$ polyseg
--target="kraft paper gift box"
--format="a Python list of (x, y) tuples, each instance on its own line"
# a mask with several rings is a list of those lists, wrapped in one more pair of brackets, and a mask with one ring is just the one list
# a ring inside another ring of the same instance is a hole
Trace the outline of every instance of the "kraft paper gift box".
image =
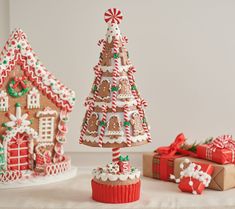
[(143, 174), (144, 176), (162, 180), (167, 181), (172, 181), (170, 178), (170, 174), (173, 174), (174, 170), (174, 160), (177, 158), (182, 157), (182, 155), (176, 155), (169, 157), (158, 155), (157, 153), (153, 152), (148, 152), (143, 154)]
[(178, 155), (176, 154), (182, 144), (184, 144), (186, 138), (185, 137), (183, 133), (182, 133), (178, 135), (177, 136), (173, 142), (168, 146), (156, 148), (155, 152), (144, 153), (143, 156), (143, 175), (147, 177), (150, 177), (166, 181), (173, 181), (170, 179), (170, 175), (173, 174), (174, 168), (174, 160), (177, 158), (182, 157), (182, 155)]
[(176, 153), (180, 150), (180, 147), (184, 144), (186, 139), (183, 133), (179, 133), (176, 137), (174, 141), (168, 146), (162, 147), (157, 148), (154, 152), (144, 153), (143, 156), (143, 175), (147, 177), (157, 178), (158, 179), (166, 181), (173, 181), (170, 179), (170, 175), (173, 174), (174, 168), (174, 161), (177, 157), (178, 158), (183, 156)]
[(201, 159), (194, 158), (188, 157), (181, 157), (183, 158), (178, 158), (174, 160), (174, 174), (176, 178), (179, 178), (181, 169), (180, 168), (179, 166), (181, 162), (183, 162), (185, 159), (186, 158), (190, 160), (192, 162), (197, 162), (206, 164), (210, 164), (214, 167), (214, 171), (212, 175), (211, 183), (210, 183), (208, 188), (221, 191), (227, 190), (235, 187), (235, 165), (233, 164), (228, 164), (224, 165)]

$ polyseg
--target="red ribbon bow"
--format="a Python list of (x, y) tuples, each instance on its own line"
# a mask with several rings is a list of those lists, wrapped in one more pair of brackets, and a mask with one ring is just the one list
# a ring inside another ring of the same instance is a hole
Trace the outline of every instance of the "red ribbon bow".
[(180, 133), (175, 139), (173, 143), (168, 146), (160, 147), (155, 150), (155, 152), (159, 153), (161, 155), (171, 156), (175, 155), (175, 154), (185, 142), (186, 139), (183, 133)]
[(232, 138), (232, 135), (224, 135), (220, 136), (214, 139), (210, 145), (209, 143), (209, 148), (213, 151), (215, 151), (217, 148), (222, 149), (226, 148), (229, 149), (235, 150), (235, 142)]
[(26, 88), (26, 84), (24, 82), (25, 78), (26, 80), (25, 76), (21, 76), (23, 77), (15, 78), (14, 77), (15, 84), (13, 86), (14, 90), (19, 84), (23, 87), (22, 88), (26, 89), (24, 88)]

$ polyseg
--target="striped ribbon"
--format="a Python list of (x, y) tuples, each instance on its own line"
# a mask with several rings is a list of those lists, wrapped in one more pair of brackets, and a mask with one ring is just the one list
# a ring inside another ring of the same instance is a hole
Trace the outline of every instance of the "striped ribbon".
[(232, 162), (234, 162), (235, 158), (235, 152), (234, 154), (235, 148), (235, 142), (232, 138), (232, 135), (223, 135), (214, 139), (211, 144), (209, 144), (207, 149), (206, 152), (206, 158), (210, 160), (212, 160), (213, 151), (214, 153), (216, 150), (217, 149), (228, 149), (232, 151)]

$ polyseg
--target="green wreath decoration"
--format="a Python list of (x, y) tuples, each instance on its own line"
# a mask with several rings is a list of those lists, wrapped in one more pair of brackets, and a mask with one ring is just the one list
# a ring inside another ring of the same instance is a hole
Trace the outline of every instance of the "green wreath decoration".
[[(31, 88), (27, 87), (27, 82), (26, 80), (16, 81), (16, 79), (12, 79), (9, 83), (8, 88), (8, 94), (13, 97), (18, 98), (25, 95), (30, 89)], [(22, 88), (21, 91), (18, 92), (14, 89), (20, 84)]]

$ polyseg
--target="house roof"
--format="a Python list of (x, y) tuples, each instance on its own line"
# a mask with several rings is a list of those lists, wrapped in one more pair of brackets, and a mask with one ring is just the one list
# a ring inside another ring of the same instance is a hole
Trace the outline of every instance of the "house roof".
[(1, 88), (5, 80), (11, 71), (14, 69), (14, 65), (18, 62), (23, 63), (23, 67), (26, 72), (25, 73), (32, 82), (33, 85), (35, 86), (49, 98), (59, 107), (67, 111), (71, 111), (75, 103), (75, 92), (65, 86), (58, 80), (46, 69), (38, 58), (28, 42), (26, 34), (20, 29), (15, 29), (8, 40), (2, 51), (0, 55), (0, 88)]

